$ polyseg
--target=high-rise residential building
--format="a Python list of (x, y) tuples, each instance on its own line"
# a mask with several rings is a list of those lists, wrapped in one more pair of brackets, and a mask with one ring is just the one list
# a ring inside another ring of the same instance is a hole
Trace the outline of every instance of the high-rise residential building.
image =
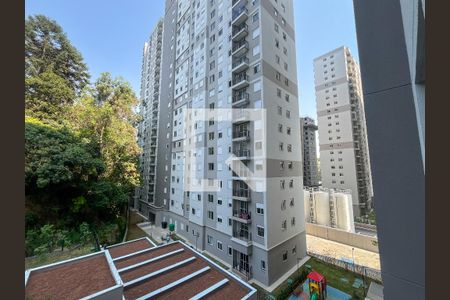
[(316, 132), (318, 128), (315, 124), (314, 120), (309, 117), (300, 118), (301, 143), (302, 145), (303, 171), (303, 183), (304, 187), (315, 187), (319, 186), (319, 177), (317, 161), (316, 138)]
[[(355, 21), (366, 105), (366, 115), (374, 183), (375, 206), (381, 268), (385, 299), (426, 299), (425, 288), (425, 250), (426, 246), (425, 231), (426, 200), (425, 193), (425, 5), (425, 0), (386, 0), (374, 1), (354, 0)], [(382, 20), (382, 22), (373, 22), (373, 20)]]
[(315, 58), (314, 64), (316, 99), (318, 122), (322, 185), (327, 188), (340, 189), (348, 189), (352, 190), (353, 210), (355, 216), (363, 215), (370, 206), (373, 195), (372, 185), (364, 110), (364, 105), (359, 67), (347, 47), (341, 47)]
[(140, 121), (138, 125), (138, 144), (143, 150), (139, 159), (139, 171), (141, 175), (142, 182), (142, 186), (136, 189), (135, 206), (142, 205), (152, 205), (155, 201), (155, 187), (157, 155), (158, 126), (160, 95), (160, 84), (161, 60), (163, 23), (160, 19), (152, 32), (148, 41), (144, 44), (141, 75), (140, 108), (139, 106), (140, 116)]
[(306, 255), (306, 242), (304, 218), (302, 167), (300, 133), (293, 6), (293, 0), (201, 0), (167, 0), (163, 25), (162, 50), (157, 139), (155, 192), (152, 204), (138, 199), (136, 208), (156, 224), (174, 223), (177, 234), (187, 240), (189, 244), (207, 252), (212, 256), (231, 267), (235, 273), (253, 280), (269, 290), (276, 281), (289, 275)]

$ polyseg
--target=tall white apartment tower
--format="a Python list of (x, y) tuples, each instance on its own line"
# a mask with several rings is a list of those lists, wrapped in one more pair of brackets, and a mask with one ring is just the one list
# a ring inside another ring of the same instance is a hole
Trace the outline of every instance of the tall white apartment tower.
[(159, 20), (157, 24), (152, 32), (148, 41), (144, 44), (141, 73), (141, 80), (140, 103), (139, 109), (141, 118), (138, 127), (138, 144), (143, 150), (139, 159), (139, 169), (142, 181), (142, 186), (136, 189), (135, 200), (134, 207), (154, 205), (155, 199), (155, 187), (157, 155), (158, 124), (160, 96), (159, 98), (160, 88), (161, 56), (162, 46), (163, 20)]
[(347, 47), (340, 47), (314, 59), (314, 70), (320, 153), (321, 165), (322, 185), (327, 188), (340, 189), (348, 189), (352, 191), (353, 210), (356, 217), (363, 214), (370, 208), (373, 195), (372, 184), (366, 128), (363, 97), (359, 66), (355, 61)]
[[(208, 253), (231, 267), (235, 273), (269, 287), (296, 266), (299, 260), (306, 256), (302, 168), (296, 63), (293, 0), (167, 0), (164, 19), (159, 112), (155, 198), (153, 205), (140, 205), (140, 211), (158, 225), (169, 223), (175, 225), (177, 234), (193, 246)], [(197, 110), (217, 111), (217, 117), (199, 121)], [(264, 118), (256, 120), (249, 118), (253, 111), (263, 112)], [(192, 188), (202, 182), (206, 182), (206, 188)]]

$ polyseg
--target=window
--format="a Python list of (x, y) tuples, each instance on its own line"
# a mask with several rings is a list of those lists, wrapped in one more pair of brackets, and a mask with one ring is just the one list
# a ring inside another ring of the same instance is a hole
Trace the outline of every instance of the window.
[(196, 211), (193, 207), (192, 210), (192, 214), (195, 215)]
[(292, 217), (291, 222), (291, 226), (295, 226), (295, 217)]
[(278, 124), (278, 130), (281, 134), (283, 131), (283, 125), (282, 124)]
[(281, 205), (281, 210), (285, 210), (286, 208), (286, 200), (282, 200)]
[(254, 39), (255, 39), (260, 35), (260, 31), (259, 26), (257, 29), (253, 30), (252, 37)]
[(280, 64), (280, 58), (277, 54), (275, 57), (275, 59), (277, 64)]
[(257, 46), (255, 46), (252, 50), (253, 56), (255, 56), (259, 54), (260, 52), (260, 48), (258, 44)]
[(284, 170), (284, 163), (282, 160), (280, 163), (280, 170)]
[(223, 204), (223, 200), (220, 198), (218, 198), (217, 201), (218, 205), (222, 205)]
[(211, 237), (213, 236), (207, 235), (207, 241), (209, 245), (212, 245), (213, 238)]
[(220, 217), (218, 217), (217, 220), (218, 223), (222, 223), (223, 221), (224, 220)]
[(281, 74), (278, 72), (276, 72), (276, 78), (279, 82), (281, 79)]
[(291, 198), (290, 201), (290, 205), (292, 208), (295, 204), (295, 202), (294, 198)]
[(277, 88), (277, 96), (281, 98), (281, 93), (282, 95), (281, 90), (281, 89)]
[(290, 97), (289, 94), (285, 94), (285, 99), (288, 103), (290, 101)]
[(233, 251), (232, 247), (228, 246), (228, 255), (232, 256), (232, 251), (233, 253), (232, 249)]
[(266, 262), (263, 260), (261, 260), (261, 268), (263, 271), (266, 270)]
[[(285, 188), (285, 180), (280, 180), (280, 188), (283, 189)], [(283, 201), (285, 201), (284, 199)]]
[(284, 146), (283, 142), (280, 142), (279, 145), (279, 149), (280, 151), (284, 151)]
[(293, 169), (293, 162), (288, 162), (288, 169)]
[(210, 171), (214, 170), (214, 163), (208, 163), (208, 170), (212, 170)]
[(209, 147), (208, 150), (208, 154), (210, 155), (214, 155), (214, 147)]
[(260, 63), (257, 64), (253, 67), (254, 73), (255, 74), (259, 73), (261, 69)]
[(276, 107), (278, 108), (278, 115), (282, 115), (282, 107), (280, 106)]
[(214, 199), (214, 196), (212, 194), (208, 194), (208, 202), (212, 203)]
[(217, 249), (218, 249), (222, 251), (223, 251), (223, 245), (221, 241), (217, 241)]
[(264, 237), (265, 232), (264, 231), (264, 227), (258, 226), (257, 227), (257, 235), (260, 237)]
[(255, 93), (256, 92), (261, 90), (261, 81), (257, 81), (256, 83), (255, 81), (253, 88)]
[(208, 211), (208, 218), (210, 219), (214, 219), (214, 215), (213, 211)]
[(286, 132), (288, 135), (291, 135), (291, 127), (287, 127)]
[(294, 182), (292, 178), (289, 183), (289, 188), (293, 188), (294, 184), (293, 185)]
[(257, 22), (259, 19), (259, 12), (257, 12), (252, 15), (252, 20), (253, 22)]
[(287, 149), (288, 152), (292, 152), (292, 145), (290, 144), (288, 144)]
[(282, 228), (283, 230), (287, 229), (287, 222), (288, 221), (284, 220), (282, 222)]
[(262, 204), (258, 203), (256, 203), (256, 212), (259, 214), (263, 215), (264, 213), (264, 208)]
[(275, 44), (276, 48), (279, 48), (279, 43), (278, 39), (275, 39)]
[(289, 118), (290, 118), (290, 111), (288, 110), (286, 110), (286, 117)]
[(296, 247), (295, 245), (292, 249), (292, 254), (295, 255), (296, 253)]

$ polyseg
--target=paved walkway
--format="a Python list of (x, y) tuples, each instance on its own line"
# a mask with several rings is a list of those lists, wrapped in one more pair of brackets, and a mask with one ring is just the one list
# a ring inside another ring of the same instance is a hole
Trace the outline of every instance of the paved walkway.
[(355, 263), (360, 265), (375, 269), (380, 270), (379, 254), (362, 249), (339, 243), (314, 236), (310, 235), (306, 235), (307, 249), (311, 252), (331, 257), (342, 260), (348, 261), (352, 261), (352, 248), (354, 248), (354, 255)]
[(162, 227), (154, 226), (156, 225), (151, 225), (150, 222), (145, 222), (136, 224), (139, 227), (159, 243), (164, 243), (167, 241), (162, 239), (162, 237), (166, 237), (169, 233), (169, 232), (168, 228), (164, 229)]

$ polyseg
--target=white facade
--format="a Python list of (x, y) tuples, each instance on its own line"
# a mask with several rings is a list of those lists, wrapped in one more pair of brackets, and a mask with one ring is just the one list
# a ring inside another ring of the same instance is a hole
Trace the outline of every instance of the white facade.
[[(168, 120), (163, 127), (168, 133), (160, 136), (158, 143), (167, 145), (169, 177), (158, 188), (157, 199), (170, 199), (166, 208), (142, 213), (156, 215), (155, 219), (177, 224), (177, 234), (231, 266), (236, 273), (246, 278), (255, 280), (264, 286), (269, 286), (297, 264), (298, 260), (306, 256), (306, 247), (303, 202), (303, 185), (297, 81), (293, 0), (207, 0), (166, 0), (164, 23), (163, 67), (161, 88), (167, 102), (161, 105), (170, 109), (160, 117)], [(206, 120), (195, 114), (197, 108), (219, 113), (216, 118)], [(235, 111), (243, 114), (253, 109), (258, 110), (260, 119), (252, 120), (235, 116)], [(231, 155), (235, 155), (232, 169), (227, 166)], [(233, 113), (221, 113), (233, 109)]]
[(359, 74), (359, 67), (352, 57), (348, 48), (341, 47), (314, 59), (314, 64), (316, 95), (316, 100), (321, 166), (322, 185), (327, 188), (342, 189), (348, 189), (352, 190), (353, 208), (356, 216), (363, 214), (370, 208), (373, 195), (369, 159), (361, 82)]

